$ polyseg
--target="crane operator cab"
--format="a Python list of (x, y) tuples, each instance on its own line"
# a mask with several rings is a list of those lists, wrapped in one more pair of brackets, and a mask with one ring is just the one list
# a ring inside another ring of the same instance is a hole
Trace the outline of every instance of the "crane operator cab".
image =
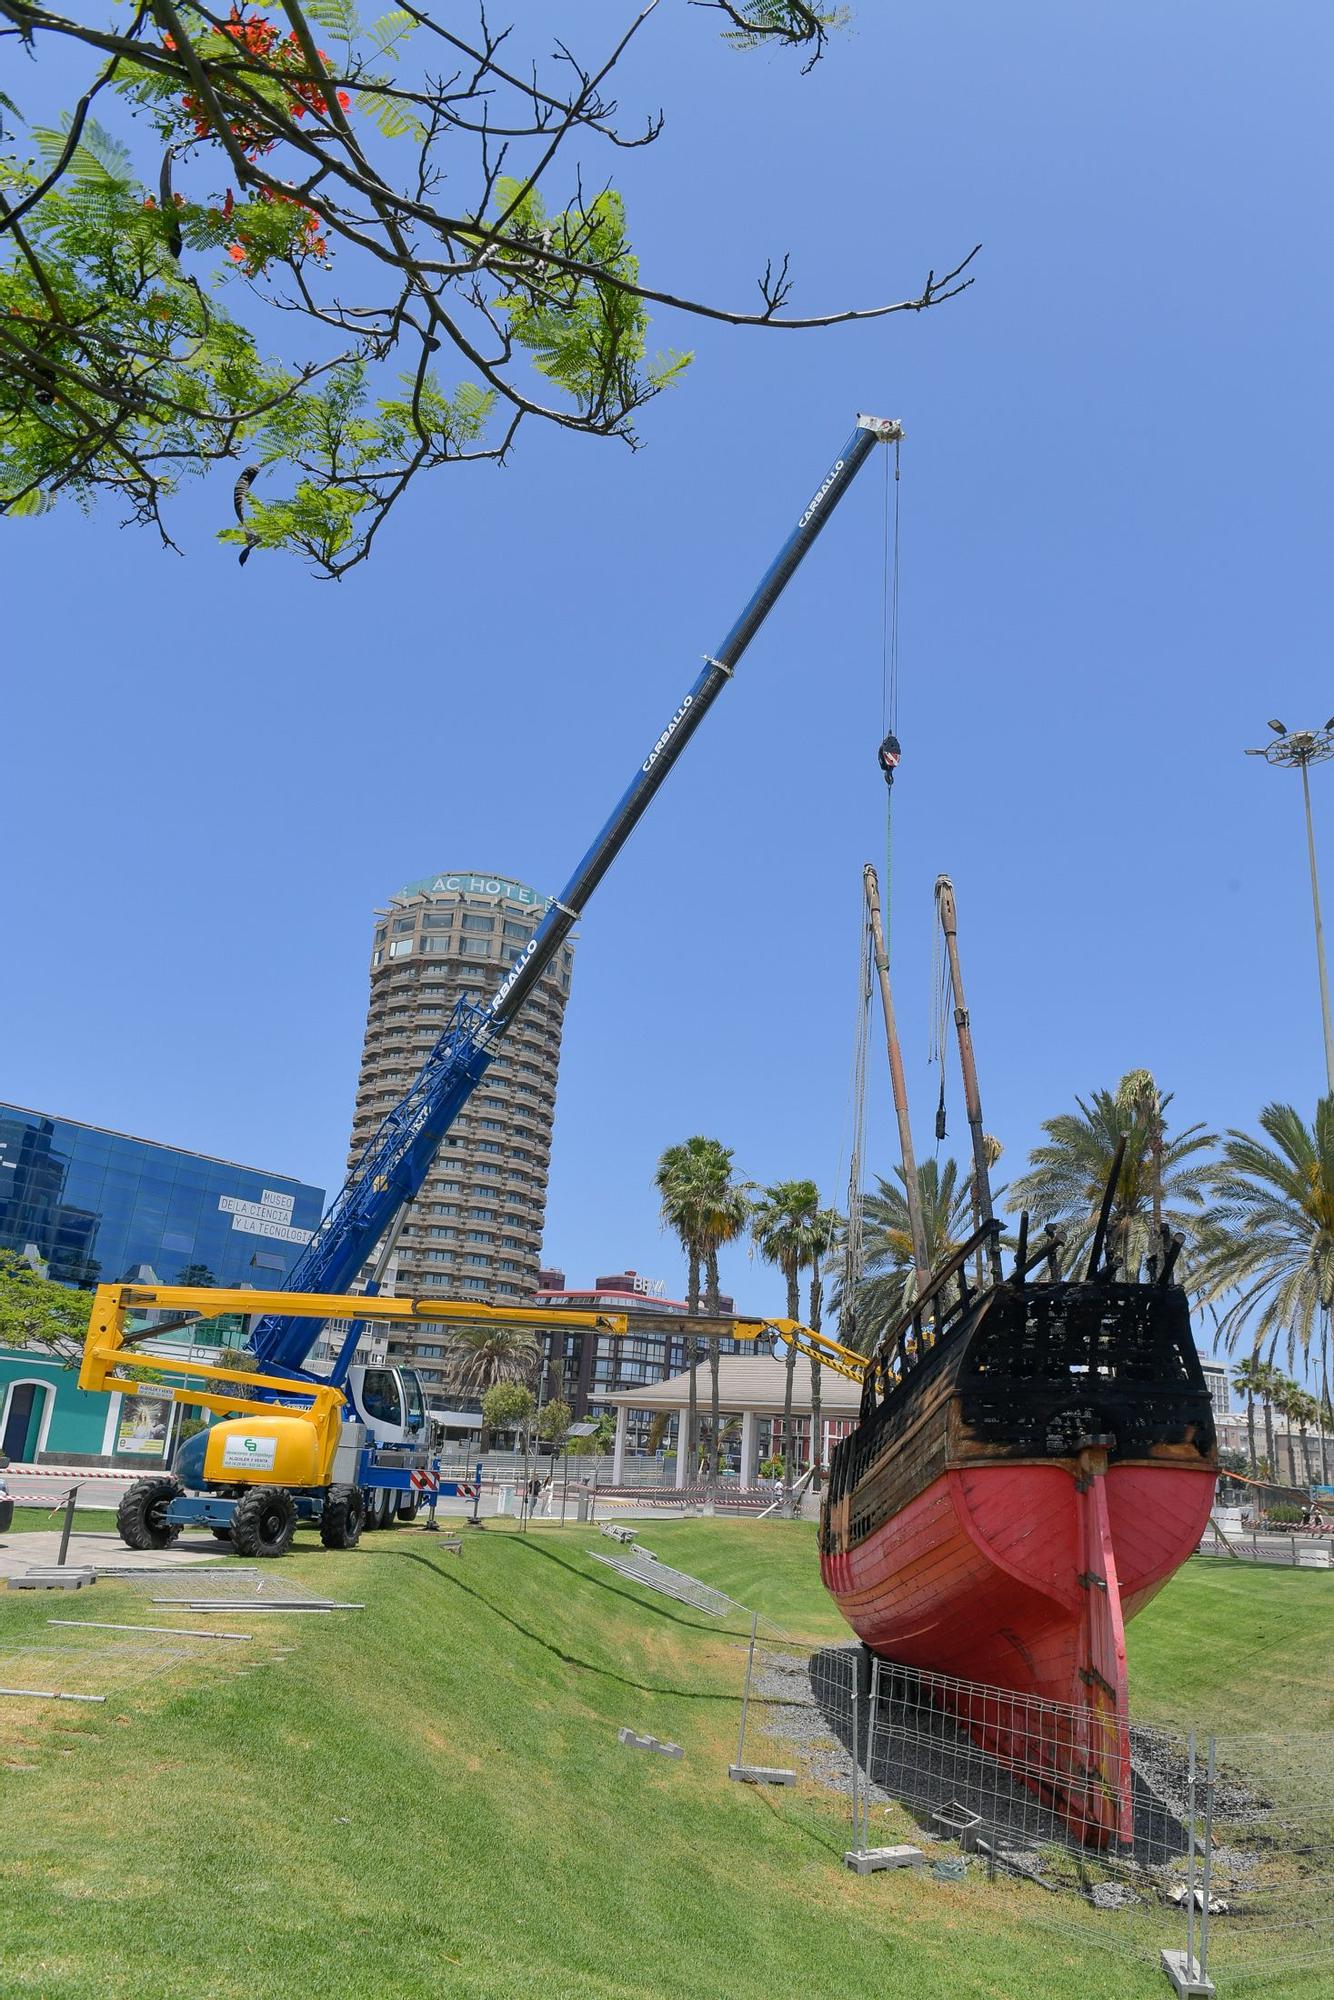
[(351, 1407), (348, 1418), (365, 1424), (375, 1443), (385, 1446), (424, 1443), (426, 1427), (425, 1403), (420, 1378), (415, 1369), (382, 1366), (354, 1366), (349, 1372), (345, 1392)]
[(366, 1528), (388, 1527), (395, 1517), (404, 1520), (414, 1519), (419, 1505), (415, 1490), (406, 1482), (403, 1492), (374, 1478), (375, 1471), (398, 1477), (426, 1464), (430, 1432), (421, 1380), (415, 1369), (380, 1365), (357, 1366), (350, 1368), (344, 1390), (349, 1407), (344, 1414), (343, 1443), (339, 1454), (346, 1464), (350, 1446), (359, 1441), (364, 1448), (361, 1459)]

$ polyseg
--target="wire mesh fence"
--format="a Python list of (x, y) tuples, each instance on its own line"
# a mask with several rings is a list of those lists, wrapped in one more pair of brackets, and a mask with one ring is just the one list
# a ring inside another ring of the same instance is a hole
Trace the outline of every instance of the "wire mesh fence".
[(1156, 1964), (1164, 1951), (1229, 1987), (1288, 1969), (1334, 1967), (1330, 1848), (1334, 1835), (1334, 1767), (1326, 1736), (1282, 1734), (1214, 1738), (1184, 1729), (1133, 1723), (1125, 1730), (1081, 1705), (1054, 1703), (879, 1662), (858, 1645), (806, 1645), (757, 1622), (746, 1668), (736, 1774), (778, 1783), (784, 1771), (840, 1795), (849, 1823), (849, 1864), (863, 1871), (907, 1862), (942, 1880), (969, 1879), (1011, 1889), (1020, 1919), (1078, 1940), (1083, 1947), (1131, 1954)]
[(629, 1579), (652, 1591), (665, 1595), (719, 1618), (741, 1614), (742, 1608), (724, 1593), (704, 1584), (697, 1579), (658, 1560), (649, 1551), (629, 1546), (623, 1546), (614, 1554), (594, 1549), (585, 1551), (593, 1560), (610, 1567)]

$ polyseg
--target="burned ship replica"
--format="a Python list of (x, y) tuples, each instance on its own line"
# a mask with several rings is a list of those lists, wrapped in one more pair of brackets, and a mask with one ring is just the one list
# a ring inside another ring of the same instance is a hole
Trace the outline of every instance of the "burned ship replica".
[[(1141, 1282), (1121, 1269), (1111, 1217), (1125, 1143), (1121, 1142), (1088, 1254), (1075, 1276), (1061, 1276), (1059, 1230), (1030, 1249), (1024, 1216), (1008, 1277), (1002, 1272), (999, 1224), (987, 1213), (975, 1235), (928, 1279), (866, 1364), (859, 1423), (833, 1452), (819, 1530), (823, 1580), (853, 1629), (883, 1659), (924, 1671), (938, 1703), (953, 1710), (976, 1741), (1042, 1795), (1083, 1844), (1112, 1849), (1132, 1839), (1132, 1802), (1124, 1627), (1197, 1547), (1212, 1505), (1218, 1464), (1210, 1398), (1193, 1340), (1187, 1298), (1173, 1276), (1181, 1240), (1164, 1233)], [(963, 1065), (975, 1140), (982, 1129), (969, 1047)], [(967, 1019), (956, 985), (956, 1020)]]

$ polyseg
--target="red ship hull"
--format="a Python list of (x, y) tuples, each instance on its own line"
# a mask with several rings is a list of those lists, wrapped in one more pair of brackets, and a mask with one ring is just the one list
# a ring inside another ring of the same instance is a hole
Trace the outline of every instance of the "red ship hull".
[[(1090, 1450), (1072, 1462), (977, 1462), (951, 1467), (854, 1547), (822, 1554), (822, 1577), (851, 1626), (872, 1650), (896, 1663), (1014, 1693), (1018, 1700), (991, 1699), (982, 1713), (970, 1694), (966, 1724), (983, 1746), (1054, 1797), (1078, 1837), (1098, 1846), (1130, 1840), (1132, 1816), (1124, 1625), (1163, 1585), (1198, 1544), (1212, 1504), (1216, 1472), (1208, 1465), (1157, 1460), (1107, 1463), (1106, 1452)], [(1034, 1771), (1034, 1699), (1059, 1706), (1043, 1713), (1042, 1773)], [(961, 1701), (946, 1690), (937, 1697), (953, 1708)]]

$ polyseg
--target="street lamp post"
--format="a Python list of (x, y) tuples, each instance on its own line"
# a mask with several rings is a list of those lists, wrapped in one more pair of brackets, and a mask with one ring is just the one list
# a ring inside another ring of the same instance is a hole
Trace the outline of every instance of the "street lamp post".
[(1272, 765), (1298, 768), (1301, 773), (1321, 1001), (1328, 1092), (1334, 1096), (1334, 1034), (1332, 1030), (1328, 978), (1320, 902), (1309, 784), (1309, 765), (1334, 757), (1334, 720), (1333, 716), (1319, 731), (1288, 731), (1281, 721), (1271, 720), (1269, 726), (1275, 733), (1274, 740), (1261, 748), (1249, 750), (1245, 754), (1262, 756)]

